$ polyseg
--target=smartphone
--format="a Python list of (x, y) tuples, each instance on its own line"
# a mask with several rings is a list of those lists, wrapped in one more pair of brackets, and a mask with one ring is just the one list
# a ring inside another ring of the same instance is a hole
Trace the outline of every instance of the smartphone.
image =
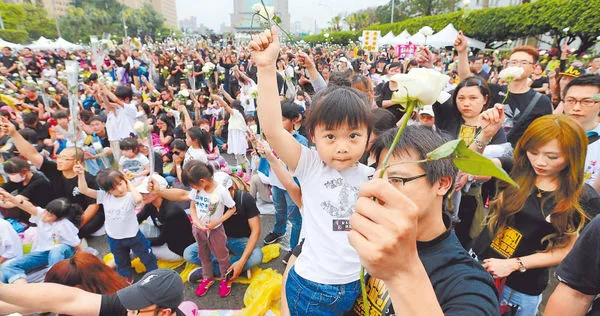
[(230, 280), (233, 276), (233, 270), (229, 270), (229, 272), (228, 270), (225, 276), (225, 280), (227, 281), (231, 281)]

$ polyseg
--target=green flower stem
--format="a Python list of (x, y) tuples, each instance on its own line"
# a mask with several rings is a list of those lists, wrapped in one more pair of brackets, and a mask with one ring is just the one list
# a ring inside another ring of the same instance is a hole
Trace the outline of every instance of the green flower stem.
[(383, 166), (379, 174), (378, 178), (383, 178), (383, 176), (388, 167), (388, 162), (394, 151), (406, 126), (412, 115), (414, 111), (415, 107), (419, 101), (413, 100), (415, 101), (408, 101), (408, 103), (404, 117), (403, 117), (401, 125), (383, 161), (381, 165)]
[(512, 81), (512, 79), (510, 80), (506, 80), (508, 81), (507, 88), (507, 92), (502, 102), (502, 104), (505, 104), (510, 93), (510, 85)]
[(363, 308), (365, 315), (366, 316), (370, 316), (370, 310), (367, 305), (367, 296), (365, 280), (365, 270), (363, 266), (361, 264), (360, 275), (360, 281), (362, 298), (363, 304)]

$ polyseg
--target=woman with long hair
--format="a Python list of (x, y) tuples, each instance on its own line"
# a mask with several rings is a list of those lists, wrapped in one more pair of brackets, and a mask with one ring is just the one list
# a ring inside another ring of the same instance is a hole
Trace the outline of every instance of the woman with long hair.
[(519, 186), (518, 188), (501, 182), (496, 198), (490, 203), (487, 228), (473, 241), (473, 252), (486, 269), (496, 279), (505, 279), (501, 300), (509, 305), (519, 305), (516, 315), (535, 315), (541, 299), (541, 294), (548, 284), (548, 268), (560, 263), (573, 246), (578, 234), (588, 219), (596, 215), (600, 206), (600, 199), (595, 191), (588, 185), (584, 183), (584, 169), (586, 152), (588, 141), (584, 131), (577, 122), (565, 116), (547, 115), (535, 120), (527, 129), (517, 144), (514, 153), (514, 160), (511, 176)]
[(129, 285), (126, 278), (121, 276), (91, 253), (83, 252), (77, 252), (72, 258), (60, 261), (54, 265), (47, 273), (44, 282), (56, 283), (79, 288), (85, 291), (100, 294), (114, 294), (119, 290)]

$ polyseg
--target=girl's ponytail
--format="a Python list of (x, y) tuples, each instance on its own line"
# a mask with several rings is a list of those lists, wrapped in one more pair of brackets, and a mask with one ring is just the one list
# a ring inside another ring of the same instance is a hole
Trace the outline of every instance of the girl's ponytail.
[(65, 218), (72, 222), (76, 227), (79, 227), (81, 223), (81, 218), (83, 211), (80, 205), (74, 203), (70, 203), (66, 198), (59, 198), (53, 200), (46, 205), (46, 210), (57, 217), (56, 221), (61, 220)]
[(203, 162), (196, 160), (191, 160), (184, 165), (182, 176), (182, 182), (184, 185), (189, 187), (192, 184), (197, 184), (203, 179), (209, 179), (213, 178), (214, 170), (212, 166)]

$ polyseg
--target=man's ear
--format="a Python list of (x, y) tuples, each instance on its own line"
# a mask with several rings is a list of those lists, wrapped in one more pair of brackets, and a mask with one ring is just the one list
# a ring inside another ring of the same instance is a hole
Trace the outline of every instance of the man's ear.
[(444, 176), (437, 181), (437, 191), (438, 195), (443, 196), (451, 189), (453, 184), (453, 180), (452, 177), (448, 176)]

